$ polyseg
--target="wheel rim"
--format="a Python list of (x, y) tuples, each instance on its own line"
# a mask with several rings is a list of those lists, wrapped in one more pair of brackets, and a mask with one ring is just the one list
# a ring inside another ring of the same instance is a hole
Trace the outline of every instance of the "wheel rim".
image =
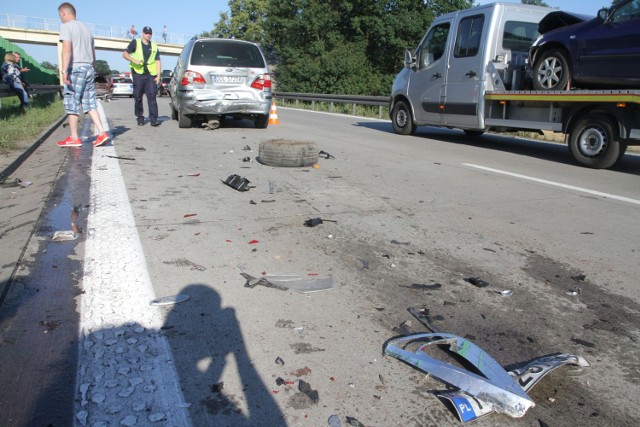
[(396, 123), (399, 127), (403, 128), (407, 125), (408, 119), (408, 114), (406, 110), (404, 109), (400, 109), (397, 111), (396, 118)]
[(605, 130), (600, 127), (594, 127), (596, 126), (585, 129), (580, 135), (578, 141), (578, 146), (581, 153), (588, 157), (596, 157), (602, 154), (605, 150), (608, 144), (608, 139)]
[(562, 77), (563, 73), (563, 69), (561, 64), (557, 57), (549, 57), (544, 60), (539, 68), (537, 73), (538, 77), (538, 81), (540, 82), (541, 86), (547, 89), (550, 89), (556, 86)]

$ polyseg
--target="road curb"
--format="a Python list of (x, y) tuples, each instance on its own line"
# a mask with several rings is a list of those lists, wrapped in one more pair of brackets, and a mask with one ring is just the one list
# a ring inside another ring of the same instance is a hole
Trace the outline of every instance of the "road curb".
[(15, 172), (34, 151), (63, 123), (67, 116), (65, 113), (64, 115), (52, 124), (47, 130), (43, 131), (33, 143), (21, 154), (0, 172), (0, 181), (5, 179)]

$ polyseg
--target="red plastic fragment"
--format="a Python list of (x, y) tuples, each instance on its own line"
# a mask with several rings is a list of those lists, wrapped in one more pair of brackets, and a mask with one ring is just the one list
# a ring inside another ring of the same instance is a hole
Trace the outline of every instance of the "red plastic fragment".
[(308, 276), (317, 276), (320, 274), (316, 273), (308, 273)]
[(196, 173), (192, 173), (188, 174), (188, 176), (195, 177), (200, 176), (200, 173), (198, 172)]
[(227, 242), (229, 243), (233, 241), (228, 239), (224, 241)]
[(332, 381), (335, 381), (335, 378), (334, 377), (330, 377), (331, 382)]
[(183, 218), (184, 217), (185, 218), (192, 217), (198, 215), (195, 213), (187, 213), (189, 214), (184, 214)]
[(279, 390), (273, 390), (271, 391), (275, 394), (278, 394), (279, 392)]
[(249, 241), (248, 244), (254, 244), (259, 243), (259, 241), (254, 239), (254, 240)]

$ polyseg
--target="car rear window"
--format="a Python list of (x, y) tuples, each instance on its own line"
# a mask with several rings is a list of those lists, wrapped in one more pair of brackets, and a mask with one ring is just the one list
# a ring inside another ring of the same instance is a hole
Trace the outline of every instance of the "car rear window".
[(213, 42), (201, 41), (195, 43), (191, 58), (191, 65), (212, 66), (246, 67), (255, 68), (265, 68), (264, 61), (259, 49), (256, 45), (229, 41), (217, 41)]
[(539, 35), (538, 28), (538, 24), (528, 22), (508, 21), (505, 24), (503, 38), (503, 48), (511, 50), (528, 52), (533, 42)]

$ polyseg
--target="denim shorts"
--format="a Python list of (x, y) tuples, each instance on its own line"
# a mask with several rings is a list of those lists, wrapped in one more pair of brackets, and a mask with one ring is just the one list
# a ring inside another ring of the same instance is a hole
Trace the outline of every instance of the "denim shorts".
[(70, 75), (70, 85), (65, 85), (64, 92), (64, 107), (66, 112), (70, 114), (79, 115), (80, 105), (85, 113), (92, 110), (97, 110), (97, 106), (95, 86), (95, 72), (92, 66), (88, 65), (84, 65), (73, 68)]

